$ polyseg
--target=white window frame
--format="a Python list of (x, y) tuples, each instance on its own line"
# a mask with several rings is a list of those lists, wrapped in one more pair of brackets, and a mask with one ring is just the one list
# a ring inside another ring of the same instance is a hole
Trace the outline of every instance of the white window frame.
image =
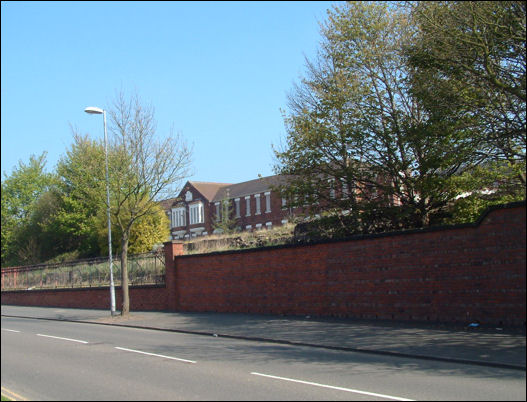
[(199, 203), (190, 204), (189, 207), (189, 217), (190, 225), (204, 223), (204, 207), (202, 202), (197, 202)]
[(261, 213), (261, 209), (260, 194), (256, 194), (254, 195), (255, 199), (256, 208), (255, 215), (260, 215)]
[(171, 212), (171, 217), (170, 215), (171, 223), (171, 227), (176, 227), (176, 209), (172, 209)]
[(177, 207), (172, 209), (172, 227), (182, 227), (186, 226), (186, 209), (183, 205), (183, 207)]
[(235, 208), (236, 218), (240, 218), (240, 198), (237, 198), (233, 201), (235, 201)]
[(270, 192), (266, 192), (264, 193), (266, 200), (266, 208), (265, 213), (270, 213), (271, 211), (271, 196), (270, 198), (271, 193)]
[(246, 215), (244, 216), (251, 216), (250, 201), (250, 196), (246, 196), (245, 198), (246, 202)]

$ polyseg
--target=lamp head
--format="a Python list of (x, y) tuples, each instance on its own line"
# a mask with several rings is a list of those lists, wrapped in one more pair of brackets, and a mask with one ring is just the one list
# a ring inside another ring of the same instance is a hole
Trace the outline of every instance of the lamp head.
[(104, 110), (97, 107), (88, 107), (83, 110), (87, 113), (92, 114), (103, 114), (104, 112)]

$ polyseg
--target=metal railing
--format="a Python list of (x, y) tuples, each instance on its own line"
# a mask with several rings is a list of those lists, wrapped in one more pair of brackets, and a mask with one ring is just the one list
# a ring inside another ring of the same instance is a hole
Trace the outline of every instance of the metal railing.
[[(64, 288), (81, 288), (110, 286), (110, 275), (108, 258), (97, 258), (78, 260), (65, 263), (43, 264), (29, 266), (1, 268), (1, 290), (24, 290)], [(165, 284), (165, 268), (164, 253), (160, 252), (128, 255), (128, 277), (130, 286), (138, 285)], [(121, 266), (120, 257), (113, 260), (114, 281), (116, 286), (121, 285)]]

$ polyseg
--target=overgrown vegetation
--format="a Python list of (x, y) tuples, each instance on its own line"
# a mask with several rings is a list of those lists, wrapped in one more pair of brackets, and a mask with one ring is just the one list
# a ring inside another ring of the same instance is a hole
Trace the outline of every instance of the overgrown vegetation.
[(270, 229), (265, 229), (249, 232), (245, 231), (241, 232), (234, 232), (226, 234), (220, 234), (208, 236), (205, 238), (198, 238), (189, 240), (184, 243), (185, 254), (198, 254), (222, 251), (238, 250), (276, 245), (289, 244), (294, 243), (294, 233), (295, 223), (289, 223), (284, 225)]

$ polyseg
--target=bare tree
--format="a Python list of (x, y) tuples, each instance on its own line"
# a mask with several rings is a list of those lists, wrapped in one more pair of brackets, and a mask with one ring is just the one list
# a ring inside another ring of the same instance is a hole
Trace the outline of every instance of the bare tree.
[(128, 247), (131, 229), (140, 218), (155, 213), (156, 202), (165, 197), (178, 186), (188, 176), (191, 163), (192, 150), (181, 136), (170, 134), (163, 140), (156, 133), (156, 124), (153, 107), (143, 105), (137, 94), (132, 95), (128, 100), (121, 90), (117, 95), (109, 111), (111, 132), (109, 160), (111, 195), (111, 212), (114, 224), (121, 230), (121, 262), (122, 284), (122, 315), (128, 314), (130, 307), (127, 261)]

